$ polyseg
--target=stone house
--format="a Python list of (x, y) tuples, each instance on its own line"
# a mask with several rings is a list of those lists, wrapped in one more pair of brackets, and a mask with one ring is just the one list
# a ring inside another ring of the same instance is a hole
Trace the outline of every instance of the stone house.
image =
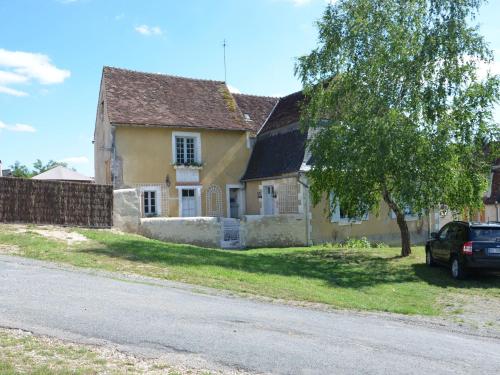
[[(397, 243), (400, 237), (395, 218), (384, 204), (378, 215), (370, 213), (359, 219), (345, 217), (340, 206), (331, 218), (326, 215), (328, 198), (312, 207), (309, 197), (307, 174), (310, 159), (306, 147), (308, 132), (300, 128), (299, 104), (303, 98), (301, 91), (280, 98), (235, 94), (231, 93), (224, 82), (185, 78), (105, 67), (102, 74), (94, 137), (96, 184), (113, 184), (116, 189), (136, 189), (138, 198), (139, 226), (146, 235), (166, 240), (207, 245), (264, 246), (304, 245), (342, 240), (348, 237), (365, 236), (374, 241)], [(407, 218), (413, 241), (422, 241), (437, 224), (435, 216), (414, 215), (410, 211)]]

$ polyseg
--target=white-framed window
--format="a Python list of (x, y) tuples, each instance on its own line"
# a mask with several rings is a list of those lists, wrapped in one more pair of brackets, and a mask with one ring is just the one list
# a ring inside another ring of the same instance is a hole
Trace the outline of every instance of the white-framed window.
[(179, 205), (179, 217), (196, 217), (201, 216), (201, 186), (183, 186), (181, 187), (177, 187), (178, 191)]
[(172, 148), (173, 158), (174, 164), (181, 165), (188, 165), (197, 164), (201, 163), (201, 142), (200, 133), (182, 132), (173, 132), (172, 137)]
[(146, 217), (159, 216), (161, 213), (161, 190), (157, 187), (152, 186), (150, 187), (145, 187), (141, 188), (142, 203), (143, 215)]
[[(413, 221), (418, 219), (419, 217), (418, 213), (414, 212), (414, 210), (408, 205), (406, 205), (403, 209), (405, 216), (405, 220), (408, 221)], [(390, 210), (391, 216), (392, 219), (396, 219), (396, 215), (393, 210)]]
[(360, 217), (349, 217), (347, 212), (341, 207), (339, 201), (335, 197), (333, 193), (331, 193), (329, 198), (330, 206), (334, 206), (334, 210), (332, 211), (331, 218), (331, 223), (348, 224), (360, 224), (364, 221), (369, 220), (369, 215), (368, 211)]

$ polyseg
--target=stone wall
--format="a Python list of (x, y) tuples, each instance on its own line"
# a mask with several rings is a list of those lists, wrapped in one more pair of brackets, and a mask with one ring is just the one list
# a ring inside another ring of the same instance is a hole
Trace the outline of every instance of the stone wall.
[(244, 216), (240, 225), (240, 232), (243, 247), (278, 247), (303, 246), (307, 246), (306, 229), (306, 222), (302, 214), (294, 215), (280, 215), (272, 216), (250, 215)]
[(221, 223), (217, 218), (205, 217), (182, 218), (176, 217), (170, 218), (158, 217), (156, 218), (146, 218), (140, 219), (140, 224), (139, 233), (146, 237), (172, 243), (182, 243), (208, 247), (220, 247), (221, 231)]

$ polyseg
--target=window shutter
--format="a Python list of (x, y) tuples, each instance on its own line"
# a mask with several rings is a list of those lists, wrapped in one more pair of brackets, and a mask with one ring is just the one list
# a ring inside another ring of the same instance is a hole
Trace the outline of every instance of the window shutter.
[(340, 221), (340, 207), (338, 201), (337, 202), (333, 193), (330, 193), (329, 201), (330, 205), (330, 207), (334, 206), (334, 210), (331, 215), (331, 222), (335, 223)]

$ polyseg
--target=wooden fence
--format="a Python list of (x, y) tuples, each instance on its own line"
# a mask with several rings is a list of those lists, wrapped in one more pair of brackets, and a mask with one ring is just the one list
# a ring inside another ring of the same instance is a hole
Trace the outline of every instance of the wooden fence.
[(83, 183), (35, 180), (27, 179), (0, 177), (0, 222), (7, 223), (22, 223), (45, 224), (99, 228), (108, 228), (112, 226), (113, 206), (113, 186)]

